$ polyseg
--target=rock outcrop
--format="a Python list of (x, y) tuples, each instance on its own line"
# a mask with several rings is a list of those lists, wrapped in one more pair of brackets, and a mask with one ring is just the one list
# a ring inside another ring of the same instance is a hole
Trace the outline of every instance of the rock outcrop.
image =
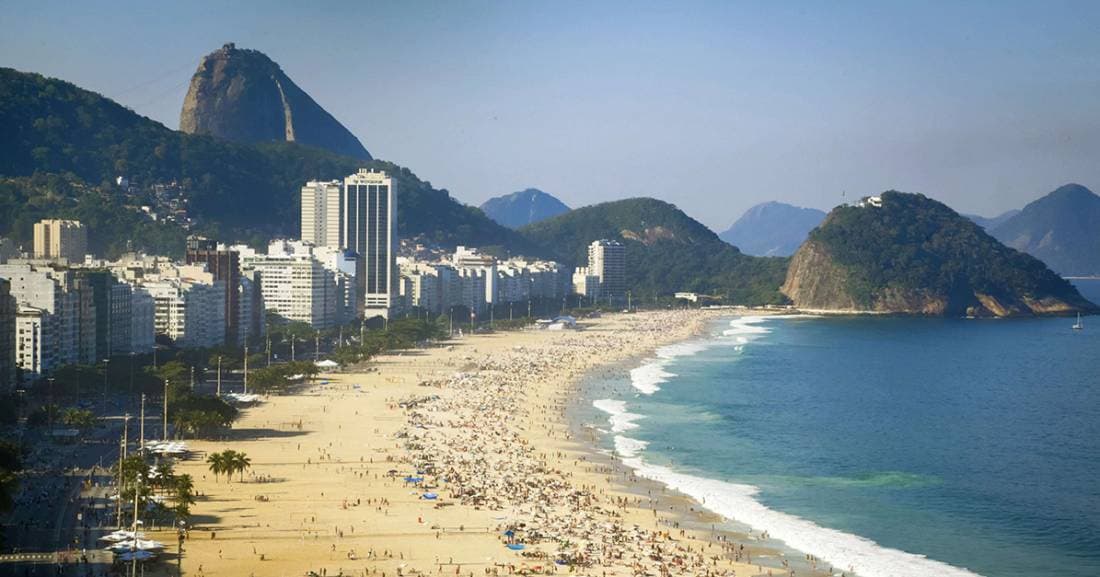
[(977, 225), (938, 202), (919, 195), (890, 192), (853, 206), (836, 207), (792, 257), (782, 291), (800, 309), (842, 313), (873, 313), (942, 316), (1024, 316), (1096, 311), (1097, 307), (1083, 298), (1071, 284), (1056, 275), (1038, 260), (1000, 244)]
[(276, 63), (259, 51), (236, 48), (232, 43), (203, 57), (192, 79), (180, 116), (180, 131), (194, 134), (207, 134), (234, 141), (251, 143), (273, 141), (290, 141), (317, 147), (363, 160), (370, 160), (371, 156), (358, 139), (293, 82)]

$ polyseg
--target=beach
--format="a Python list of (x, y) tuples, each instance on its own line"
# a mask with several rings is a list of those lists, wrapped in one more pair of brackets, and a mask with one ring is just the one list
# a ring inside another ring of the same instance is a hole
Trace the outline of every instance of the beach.
[[(422, 574), (467, 575), (574, 572), (586, 575), (783, 575), (779, 551), (758, 547), (752, 539), (710, 528), (721, 520), (691, 500), (636, 476), (612, 456), (595, 450), (588, 432), (571, 425), (566, 415), (580, 378), (701, 333), (708, 321), (730, 311), (665, 311), (614, 315), (582, 321), (582, 330), (502, 332), (458, 338), (438, 347), (403, 351), (373, 359), (362, 371), (327, 375), (289, 395), (267, 397), (262, 404), (245, 409), (225, 440), (191, 442), (194, 458), (178, 463), (177, 472), (193, 475), (199, 496), (184, 549), (182, 572), (192, 575), (400, 575)], [(252, 468), (229, 479), (209, 472), (204, 455), (226, 449), (247, 453)], [(175, 534), (153, 534), (174, 552)]]

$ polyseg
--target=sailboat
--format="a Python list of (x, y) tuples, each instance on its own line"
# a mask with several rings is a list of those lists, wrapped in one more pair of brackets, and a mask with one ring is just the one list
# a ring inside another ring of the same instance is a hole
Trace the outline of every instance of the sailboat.
[(1081, 319), (1080, 313), (1078, 313), (1077, 321), (1073, 326), (1072, 324), (1072, 329), (1077, 330), (1083, 330), (1084, 327), (1082, 322)]

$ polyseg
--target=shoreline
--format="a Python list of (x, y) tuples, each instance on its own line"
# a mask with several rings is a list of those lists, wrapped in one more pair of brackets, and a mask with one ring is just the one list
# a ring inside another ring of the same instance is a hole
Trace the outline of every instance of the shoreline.
[[(365, 371), (333, 374), (293, 395), (266, 398), (264, 404), (246, 409), (225, 440), (190, 441), (196, 456), (177, 465), (177, 472), (192, 474), (200, 496), (183, 559), (185, 575), (300, 575), (310, 570), (329, 575), (508, 574), (525, 571), (564, 572), (574, 563), (579, 574), (626, 576), (645, 568), (655, 574), (751, 575), (783, 572), (781, 550), (715, 527), (722, 520), (689, 497), (637, 476), (616, 457), (602, 454), (569, 428), (567, 410), (587, 374), (651, 354), (658, 347), (699, 336), (711, 320), (737, 312), (663, 311), (608, 316), (586, 323), (585, 331), (526, 331), (470, 336), (437, 348), (402, 351), (377, 358)], [(253, 459), (252, 471), (230, 483), (207, 474), (203, 454), (228, 448), (243, 451)], [(157, 568), (161, 574), (175, 573), (169, 558)], [(152, 537), (173, 544), (175, 536), (157, 533)], [(406, 483), (405, 476), (424, 479)]]
[[(564, 420), (578, 437), (588, 435), (580, 444), (591, 460), (613, 471), (607, 482), (623, 492), (641, 495), (655, 491), (679, 507), (669, 513), (676, 524), (699, 536), (720, 535), (724, 540), (742, 545), (749, 553), (750, 565), (762, 561), (757, 568), (760, 573), (771, 575), (773, 571), (796, 571), (800, 575), (832, 575), (832, 571), (824, 570), (805, 552), (796, 549), (779, 540), (775, 540), (736, 518), (729, 518), (708, 508), (706, 504), (693, 496), (671, 487), (662, 481), (639, 475), (637, 468), (627, 463), (614, 447), (606, 448), (600, 446), (600, 438), (617, 434), (590, 423), (585, 423), (581, 413), (595, 409), (597, 414), (610, 417), (609, 413), (591, 405), (599, 395), (593, 394), (591, 380), (601, 372), (604, 378), (615, 373), (627, 381), (633, 380), (630, 371), (641, 366), (662, 348), (712, 337), (711, 328), (714, 323), (738, 318), (770, 316), (779, 317), (816, 315), (799, 310), (751, 309), (736, 310), (727, 309), (708, 318), (698, 319), (698, 326), (691, 334), (670, 339), (646, 350), (641, 350), (612, 363), (595, 367), (588, 373), (573, 380), (564, 392), (573, 399)], [(831, 570), (828, 563), (819, 563)], [(848, 572), (849, 577), (857, 576)]]

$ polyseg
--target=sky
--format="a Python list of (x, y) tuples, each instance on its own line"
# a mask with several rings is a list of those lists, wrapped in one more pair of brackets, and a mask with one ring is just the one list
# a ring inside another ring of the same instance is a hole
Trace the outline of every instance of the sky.
[(374, 157), (396, 162), (469, 204), (529, 187), (541, 188), (574, 207), (627, 197), (652, 196), (671, 202), (713, 229), (721, 231), (752, 205), (771, 200), (824, 209), (888, 189), (924, 193), (962, 212), (990, 216), (1021, 206), (1070, 181), (1100, 190), (1100, 2), (630, 2), (509, 1), (489, 2), (61, 2), (0, 0), (0, 65), (57, 77), (103, 94), (171, 128), (178, 128), (179, 112), (191, 76), (202, 56), (228, 42), (267, 53), (305, 91), (359, 137)]

